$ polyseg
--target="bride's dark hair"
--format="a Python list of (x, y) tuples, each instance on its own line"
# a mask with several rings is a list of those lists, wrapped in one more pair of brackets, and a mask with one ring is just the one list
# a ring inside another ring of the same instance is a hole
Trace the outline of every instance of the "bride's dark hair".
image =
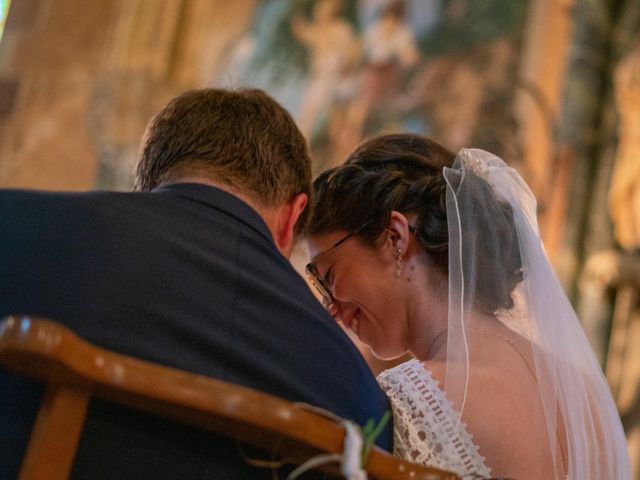
[[(417, 213), (416, 239), (432, 260), (433, 265), (448, 274), (449, 248), (446, 202), (446, 184), (443, 174), (444, 167), (452, 167), (456, 155), (443, 146), (425, 137), (411, 134), (393, 134), (377, 137), (366, 142), (353, 152), (344, 164), (321, 173), (314, 181), (311, 205), (311, 217), (305, 231), (307, 237), (338, 231), (353, 232), (366, 225), (356, 236), (363, 244), (373, 246), (389, 225), (391, 211)], [(510, 206), (497, 200), (490, 185), (483, 179), (467, 171), (467, 181), (472, 181), (478, 200), (474, 213), (486, 219), (477, 232), (476, 271), (476, 297), (482, 310), (491, 313), (501, 308), (513, 308), (511, 293), (522, 277), (519, 249)], [(483, 236), (483, 231), (494, 233)], [(495, 244), (495, 238), (500, 239), (499, 244)], [(483, 238), (493, 239), (484, 243)]]

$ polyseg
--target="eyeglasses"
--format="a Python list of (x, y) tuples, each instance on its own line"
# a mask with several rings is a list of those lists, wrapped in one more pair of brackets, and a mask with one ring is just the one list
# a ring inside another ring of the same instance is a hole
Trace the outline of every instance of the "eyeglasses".
[(359, 233), (371, 222), (367, 222), (348, 235), (338, 241), (332, 246), (314, 258), (311, 262), (307, 264), (305, 269), (309, 279), (313, 285), (320, 294), (326, 306), (333, 304), (335, 301), (330, 289), (325, 283), (317, 268), (317, 263), (353, 236)]
[[(330, 288), (325, 282), (323, 278), (320, 274), (317, 268), (317, 263), (353, 236), (360, 232), (372, 222), (367, 222), (354, 231), (338, 241), (332, 246), (314, 258), (311, 262), (306, 265), (306, 272), (310, 281), (320, 294), (326, 306), (333, 304), (335, 300)], [(409, 230), (411, 233), (415, 233), (415, 227), (409, 225)]]

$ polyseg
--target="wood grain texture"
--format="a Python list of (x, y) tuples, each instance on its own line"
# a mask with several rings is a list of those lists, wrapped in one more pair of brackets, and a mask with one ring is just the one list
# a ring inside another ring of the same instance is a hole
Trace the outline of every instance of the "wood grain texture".
[[(42, 406), (21, 475), (21, 480), (66, 478), (71, 465), (89, 398), (95, 396), (229, 436), (276, 453), (293, 463), (300, 463), (318, 453), (341, 453), (343, 449), (344, 429), (340, 423), (311, 410), (306, 406), (289, 402), (271, 395), (206, 377), (143, 361), (95, 347), (80, 339), (67, 329), (47, 319), (9, 317), (0, 324), (0, 366), (19, 374), (43, 380), (51, 386)], [(365, 467), (371, 479), (453, 480), (459, 478), (454, 474), (404, 462), (379, 449), (374, 449)], [(69, 440), (69, 445), (57, 445), (63, 433)], [(50, 447), (52, 454), (40, 454)], [(329, 472), (338, 475), (334, 466)]]

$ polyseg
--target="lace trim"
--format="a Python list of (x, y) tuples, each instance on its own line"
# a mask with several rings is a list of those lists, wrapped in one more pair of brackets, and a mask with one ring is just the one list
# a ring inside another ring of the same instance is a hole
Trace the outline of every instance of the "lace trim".
[(457, 414), (452, 405), (431, 375), (418, 360), (413, 359), (378, 375), (378, 381), (389, 397), (394, 412), (394, 454), (406, 460), (425, 465), (450, 470), (466, 479), (491, 476), (490, 470), (486, 465), (464, 423), (460, 422)]

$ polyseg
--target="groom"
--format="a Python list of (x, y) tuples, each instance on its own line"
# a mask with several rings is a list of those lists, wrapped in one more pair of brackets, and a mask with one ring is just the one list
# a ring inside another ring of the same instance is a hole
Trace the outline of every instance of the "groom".
[[(258, 389), (290, 400), (311, 403), (362, 424), (371, 419), (378, 420), (389, 407), (358, 351), (310, 293), (308, 287), (288, 262), (297, 225), (303, 223), (310, 186), (310, 160), (305, 141), (287, 112), (262, 91), (207, 89), (188, 92), (172, 100), (148, 125), (138, 161), (135, 192), (56, 193), (0, 189), (0, 315), (23, 314), (46, 316), (65, 325), (87, 341), (121, 353)], [(73, 478), (271, 478), (270, 470), (250, 467), (234, 441), (96, 400), (91, 406), (73, 470)], [(15, 478), (43, 388), (0, 371), (0, 470), (8, 478)], [(391, 448), (389, 428), (377, 441), (384, 448)]]

